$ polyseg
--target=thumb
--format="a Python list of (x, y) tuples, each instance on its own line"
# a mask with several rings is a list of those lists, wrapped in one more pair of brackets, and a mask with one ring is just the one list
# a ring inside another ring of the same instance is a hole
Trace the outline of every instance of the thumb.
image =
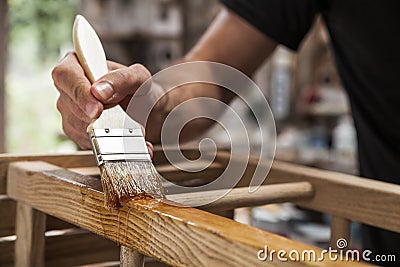
[(142, 84), (151, 77), (150, 73), (143, 65), (139, 64), (135, 64), (128, 67), (118, 69), (114, 70), (103, 76), (93, 84), (90, 89), (92, 94), (96, 98), (104, 104), (117, 104), (126, 98), (131, 97)]

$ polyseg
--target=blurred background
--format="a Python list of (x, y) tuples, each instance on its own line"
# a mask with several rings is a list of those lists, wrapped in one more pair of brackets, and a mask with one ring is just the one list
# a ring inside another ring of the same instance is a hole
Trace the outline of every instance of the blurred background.
[[(139, 62), (145, 65), (154, 73), (178, 60), (195, 43), (218, 12), (220, 7), (217, 0), (65, 0), (61, 1), (47, 0), (0, 0), (0, 148), (1, 152), (25, 153), (77, 151), (77, 146), (62, 133), (61, 120), (56, 109), (57, 92), (52, 83), (51, 70), (68, 50), (72, 50), (72, 40), (71, 31), (74, 17), (78, 12), (87, 17), (99, 34), (104, 44), (108, 58), (128, 65)], [(275, 118), (278, 133), (276, 158), (282, 160), (349, 173), (356, 173), (356, 143), (355, 132), (346, 96), (335, 68), (329, 37), (321, 20), (317, 20), (297, 54), (280, 46), (273, 56), (266, 61), (253, 78), (260, 87), (268, 100)], [(252, 209), (238, 210), (236, 219), (316, 245), (327, 244), (329, 237), (329, 228), (325, 223), (330, 219), (285, 205), (271, 205)], [(252, 118), (251, 113), (243, 106), (243, 115), (251, 124)], [(251, 139), (255, 148), (260, 141), (255, 134)], [(213, 133), (218, 141), (218, 131), (214, 129)]]

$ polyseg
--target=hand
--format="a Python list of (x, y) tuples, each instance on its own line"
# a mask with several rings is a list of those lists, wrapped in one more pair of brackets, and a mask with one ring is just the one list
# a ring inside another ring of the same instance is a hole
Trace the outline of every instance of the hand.
[[(82, 148), (87, 149), (91, 147), (87, 135), (86, 130), (90, 122), (94, 119), (99, 117), (104, 109), (119, 104), (126, 109), (132, 96), (142, 83), (151, 77), (150, 73), (144, 66), (137, 64), (127, 67), (114, 62), (108, 62), (109, 68), (111, 72), (105, 75), (93, 84), (90, 83), (79, 63), (75, 53), (69, 52), (52, 71), (52, 77), (55, 85), (60, 94), (57, 103), (57, 107), (62, 117), (62, 126), (65, 133)], [(150, 143), (147, 143), (151, 156), (153, 147)]]

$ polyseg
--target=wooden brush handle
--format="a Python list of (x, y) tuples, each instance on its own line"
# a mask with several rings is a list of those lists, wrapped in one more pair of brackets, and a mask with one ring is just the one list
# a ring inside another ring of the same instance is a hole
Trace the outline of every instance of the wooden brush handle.
[(103, 47), (99, 38), (94, 29), (84, 17), (80, 15), (77, 15), (74, 23), (73, 30), (73, 41), (76, 54), (81, 65), (84, 70), (86, 75), (92, 84), (93, 83), (102, 76), (106, 74), (108, 70), (105, 53)]
[[(99, 38), (94, 29), (84, 17), (80, 15), (77, 15), (73, 27), (73, 41), (76, 54), (79, 61), (87, 76), (91, 83), (93, 83), (108, 72), (106, 57), (103, 47)], [(140, 128), (139, 124), (131, 119), (118, 104), (115, 107), (104, 110), (101, 116), (90, 124), (88, 128), (88, 133), (91, 129), (108, 128), (120, 129), (125, 128)]]

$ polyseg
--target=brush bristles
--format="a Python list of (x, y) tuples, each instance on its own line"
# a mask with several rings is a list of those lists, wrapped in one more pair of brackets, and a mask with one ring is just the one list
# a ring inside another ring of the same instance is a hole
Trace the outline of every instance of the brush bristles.
[(121, 207), (133, 197), (140, 195), (148, 195), (155, 198), (165, 198), (159, 175), (151, 161), (109, 161), (111, 162), (106, 162), (100, 166), (101, 174), (101, 178), (103, 189), (105, 196), (105, 207), (113, 209)]

